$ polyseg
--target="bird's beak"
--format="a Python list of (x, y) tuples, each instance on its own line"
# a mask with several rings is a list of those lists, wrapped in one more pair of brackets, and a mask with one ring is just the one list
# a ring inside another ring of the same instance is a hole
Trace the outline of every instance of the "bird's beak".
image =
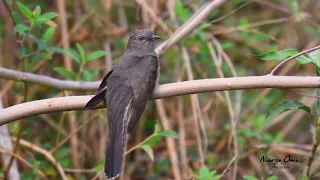
[(156, 35), (152, 35), (152, 40), (162, 39), (160, 36)]

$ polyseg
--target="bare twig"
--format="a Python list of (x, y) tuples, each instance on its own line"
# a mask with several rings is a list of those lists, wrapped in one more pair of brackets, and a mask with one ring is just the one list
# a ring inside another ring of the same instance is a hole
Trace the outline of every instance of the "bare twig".
[[(175, 180), (181, 180), (181, 175), (179, 167), (179, 165), (177, 156), (176, 152), (177, 153), (174, 140), (171, 138), (166, 138), (168, 149), (169, 154), (172, 165), (173, 175)], [(172, 129), (170, 127), (169, 120), (166, 114), (163, 102), (160, 98), (159, 100), (156, 100), (156, 104), (159, 117), (160, 117), (164, 130), (168, 130)]]
[(224, 170), (221, 175), (218, 179), (219, 180), (224, 176), (226, 172), (230, 171), (230, 167), (235, 160), (236, 160), (237, 156), (234, 156), (231, 161), (230, 161), (228, 165)]
[[(239, 153), (237, 135), (237, 128), (236, 130), (237, 117), (233, 108), (231, 100), (230, 93), (227, 91), (224, 92), (224, 93), (227, 104), (228, 109), (230, 118), (231, 120), (232, 129), (231, 134), (233, 135), (229, 137), (229, 143), (230, 145), (232, 138), (233, 140), (234, 150), (235, 152), (234, 157), (237, 157)], [(219, 77), (223, 78), (224, 76), (222, 69), (222, 55), (223, 53), (222, 48), (219, 42), (213, 37), (213, 42), (215, 45), (217, 49), (218, 54), (216, 54), (211, 43), (208, 43), (208, 46), (211, 54), (213, 58), (214, 62), (216, 66), (217, 72)], [(233, 173), (233, 179), (236, 179), (237, 167), (237, 163), (234, 164)]]
[[(0, 147), (0, 151), (3, 155), (4, 154), (8, 155), (13, 156), (24, 164), (31, 168), (31, 169), (34, 168), (32, 164), (31, 164), (26, 160), (22, 157), (17, 154), (15, 154), (9, 151), (5, 150), (1, 148)], [(45, 174), (40, 170), (36, 167), (36, 171), (43, 179), (47, 179)], [(15, 179), (19, 178), (20, 180), (19, 174), (18, 176), (12, 177), (8, 176), (8, 179)]]
[(163, 30), (168, 33), (170, 33), (170, 30), (168, 26), (163, 22), (161, 18), (159, 18), (152, 8), (147, 4), (145, 0), (135, 0), (149, 15), (154, 21), (158, 23)]
[[(60, 22), (60, 28), (62, 43), (62, 45), (64, 49), (68, 49), (70, 47), (69, 42), (68, 26), (67, 21), (66, 10), (65, 5), (65, 1), (63, 0), (57, 0), (57, 9), (59, 14), (58, 18)], [(68, 70), (72, 70), (72, 63), (71, 59), (67, 56), (64, 56), (64, 65)]]
[[(205, 151), (207, 147), (208, 142), (207, 137), (207, 135), (205, 127), (201, 113), (199, 100), (197, 95), (196, 94), (192, 94), (191, 97), (191, 101), (192, 111), (194, 122), (195, 127), (194, 128), (198, 145), (198, 150), (200, 161), (202, 167), (205, 167)], [(182, 47), (182, 53), (184, 60), (187, 72), (188, 78), (188, 80), (193, 80), (194, 78), (192, 73), (191, 62), (190, 57), (186, 49), (187, 48)], [(201, 135), (199, 130), (201, 130), (203, 135), (204, 141), (204, 145), (202, 142)], [(204, 150), (202, 146), (204, 146), (205, 149)], [(199, 126), (200, 124), (200, 128)]]
[(315, 129), (313, 140), (313, 144), (311, 154), (308, 159), (307, 164), (304, 171), (304, 176), (308, 179), (310, 179), (310, 174), (311, 166), (316, 154), (317, 149), (320, 143), (320, 117), (318, 117), (318, 118)]
[[(66, 180), (68, 179), (60, 163), (53, 157), (51, 153), (46, 150), (41, 148), (42, 147), (36, 146), (36, 145), (22, 139), (20, 139), (19, 144), (25, 147), (43, 155), (51, 162), (58, 171), (61, 177), (61, 179)], [(16, 138), (11, 138), (15, 141), (16, 141)]]
[(241, 9), (246, 6), (252, 3), (253, 1), (254, 0), (249, 0), (251, 1), (248, 1), (244, 3), (235, 9), (228, 13), (224, 15), (223, 16), (211, 21), (210, 23), (216, 23), (226, 18), (227, 17), (228, 17)]
[(256, 27), (268, 25), (273, 24), (283, 23), (289, 21), (289, 17), (285, 17), (281, 18), (275, 19), (264, 20), (266, 21), (261, 21), (249, 24), (245, 26), (240, 26), (228, 28), (219, 29), (213, 32), (214, 36), (215, 35), (230, 33), (236, 31), (244, 30), (252, 28), (256, 28)]

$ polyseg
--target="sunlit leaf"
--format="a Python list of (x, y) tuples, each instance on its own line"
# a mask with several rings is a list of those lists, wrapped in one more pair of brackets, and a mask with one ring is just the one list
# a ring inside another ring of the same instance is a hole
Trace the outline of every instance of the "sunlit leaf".
[(96, 166), (94, 167), (96, 168), (94, 168), (97, 173), (101, 171), (104, 167), (105, 162), (105, 158), (101, 158), (103, 159), (100, 159)]
[(161, 132), (162, 130), (161, 126), (157, 120), (156, 123), (154, 126), (154, 133), (157, 134)]
[(54, 12), (48, 12), (46, 13), (45, 13), (39, 16), (36, 20), (36, 22), (41, 23), (47, 22), (48, 21), (56, 17), (57, 15), (58, 17), (58, 14)]
[(36, 6), (36, 8), (32, 11), (34, 12), (32, 12), (34, 17), (37, 18), (41, 13), (41, 7), (40, 6)]
[[(286, 59), (299, 53), (300, 52), (295, 49), (284, 49), (286, 50), (277, 51), (273, 51), (259, 55), (256, 55), (254, 56), (262, 60), (268, 60), (266, 61), (273, 60), (282, 61)], [(307, 55), (301, 55), (295, 58), (298, 63), (300, 64), (304, 64), (311, 63), (315, 64), (313, 59), (308, 57)]]
[(32, 20), (32, 11), (27, 7), (23, 4), (19, 2), (16, 2), (17, 5), (20, 10), (24, 15), (27, 19)]
[(78, 43), (76, 43), (76, 46), (80, 55), (81, 61), (84, 62), (85, 62), (85, 58), (86, 60), (85, 56), (85, 52), (83, 47)]
[(214, 174), (216, 173), (216, 170), (210, 172), (208, 168), (204, 167), (206, 168), (201, 168), (198, 175), (195, 175), (195, 177), (199, 180), (209, 180), (218, 178), (219, 177), (214, 178)]
[(154, 147), (160, 143), (162, 137), (159, 135), (153, 135), (155, 134), (151, 135), (152, 137), (142, 144), (147, 145), (148, 145), (152, 147)]
[(177, 134), (175, 131), (169, 130), (164, 130), (161, 132), (157, 134), (167, 137), (174, 138), (179, 138), (178, 132)]
[(87, 61), (91, 61), (97, 59), (106, 55), (106, 52), (104, 51), (96, 51), (92, 53), (87, 57)]
[(43, 40), (47, 42), (50, 41), (55, 31), (55, 27), (50, 27), (44, 32), (43, 36)]
[(145, 144), (140, 147), (148, 154), (148, 155), (152, 161), (154, 161), (154, 157), (152, 148), (148, 145)]
[(285, 50), (274, 52), (274, 51), (258, 55), (256, 55), (254, 56), (262, 60), (274, 60), (281, 61), (287, 58), (299, 53), (296, 49), (285, 49)]
[(75, 73), (68, 70), (63, 67), (55, 67), (54, 70), (64, 77), (64, 78), (72, 80), (76, 80), (76, 75)]
[(311, 59), (314, 61), (312, 62), (317, 68), (318, 70), (320, 67), (320, 50), (316, 50), (314, 51), (313, 51), (309, 53), (308, 54), (310, 58)]
[(68, 49), (64, 49), (63, 54), (67, 55), (68, 56), (72, 59), (75, 60), (78, 64), (82, 64), (81, 63), (80, 55), (74, 50), (70, 48)]
[(198, 29), (200, 30), (204, 30), (207, 29), (207, 28), (212, 26), (212, 24), (208, 23), (204, 23), (200, 25)]

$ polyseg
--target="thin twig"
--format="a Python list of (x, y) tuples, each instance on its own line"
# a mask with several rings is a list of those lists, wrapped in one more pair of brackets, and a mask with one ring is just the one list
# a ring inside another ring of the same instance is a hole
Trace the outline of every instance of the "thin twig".
[(261, 21), (249, 24), (245, 26), (239, 26), (228, 28), (219, 29), (215, 31), (211, 32), (215, 35), (217, 35), (229, 33), (236, 31), (244, 30), (252, 28), (254, 28), (267, 25), (274, 24), (283, 23), (289, 21), (290, 18), (288, 17), (284, 17), (282, 18), (274, 19), (264, 20), (266, 21)]
[(269, 75), (274, 75), (277, 70), (283, 65), (291, 60), (296, 58), (300, 56), (311, 52), (316, 50), (320, 49), (320, 45), (315, 47), (314, 47), (303, 51), (297, 54), (286, 59), (280, 63), (271, 71)]
[(313, 139), (314, 137), (313, 142), (313, 144), (310, 157), (308, 159), (307, 164), (304, 171), (304, 177), (307, 177), (305, 178), (310, 179), (310, 174), (311, 166), (316, 154), (317, 149), (320, 143), (320, 117), (318, 117), (318, 118), (315, 129), (315, 133)]
[[(61, 177), (61, 179), (66, 180), (68, 179), (60, 163), (53, 157), (51, 153), (44, 149), (36, 145), (22, 139), (19, 142), (19, 144), (25, 147), (43, 155), (51, 162), (58, 171)], [(13, 141), (16, 141), (16, 138), (12, 137)]]
[[(205, 167), (205, 153), (207, 146), (208, 143), (206, 130), (205, 127), (201, 113), (199, 101), (198, 96), (197, 94), (192, 94), (191, 97), (191, 103), (193, 118), (195, 127), (194, 128), (198, 145), (198, 150), (200, 161), (202, 167)], [(185, 64), (185, 65), (187, 72), (188, 80), (193, 80), (194, 78), (192, 73), (191, 62), (190, 57), (186, 49), (187, 48), (182, 47), (182, 53)], [(199, 130), (201, 130), (201, 131), (203, 135), (204, 143), (202, 143), (201, 135)], [(200, 128), (199, 126), (200, 124)], [(204, 146), (204, 150), (203, 148)]]
[[(168, 150), (172, 166), (173, 174), (175, 180), (181, 180), (181, 175), (178, 162), (177, 153), (174, 140), (171, 138), (166, 138), (167, 146), (168, 146)], [(169, 121), (170, 122), (166, 114), (164, 106), (162, 99), (158, 99), (160, 100), (156, 100), (156, 103), (158, 114), (161, 120), (164, 130), (168, 130), (172, 129), (170, 127)]]
[(230, 171), (230, 167), (235, 160), (236, 160), (237, 156), (234, 156), (227, 166), (224, 170), (221, 175), (218, 179), (219, 180), (224, 176), (226, 172)]
[(216, 23), (228, 17), (241, 9), (246, 6), (252, 3), (253, 1), (254, 0), (249, 0), (251, 1), (248, 1), (244, 3), (235, 9), (234, 9), (230, 12), (216, 19), (209, 22), (210, 23)]
[(1, 149), (0, 147), (0, 152), (4, 154), (6, 154), (12, 156), (13, 156), (24, 164), (32, 169), (35, 168), (37, 173), (44, 179), (47, 179), (45, 173), (44, 174), (41, 170), (40, 171), (38, 167), (35, 167), (22, 157), (17, 154), (11, 152), (4, 149)]

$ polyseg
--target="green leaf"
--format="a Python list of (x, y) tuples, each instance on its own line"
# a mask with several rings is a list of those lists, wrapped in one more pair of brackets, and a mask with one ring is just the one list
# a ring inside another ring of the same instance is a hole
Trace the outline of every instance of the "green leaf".
[(86, 59), (85, 56), (84, 48), (78, 43), (76, 43), (76, 46), (80, 55), (82, 63), (85, 62)]
[(91, 81), (95, 78), (96, 78), (98, 74), (98, 70), (92, 69), (90, 70), (83, 70), (82, 79), (84, 81)]
[(184, 22), (188, 20), (191, 15), (189, 9), (185, 8), (183, 3), (182, 0), (177, 0), (175, 8), (175, 10), (177, 17), (183, 21)]
[(152, 137), (145, 142), (144, 141), (143, 145), (148, 145), (152, 147), (154, 147), (159, 144), (161, 140), (161, 136), (160, 135), (156, 135), (155, 134), (151, 135)]
[(96, 51), (92, 53), (87, 57), (87, 61), (91, 61), (97, 59), (106, 55), (106, 52), (104, 51)]
[(271, 176), (266, 179), (268, 180), (278, 180), (278, 177), (276, 176)]
[(260, 180), (252, 176), (251, 176), (246, 175), (242, 177), (246, 180)]
[(145, 144), (140, 147), (148, 154), (148, 155), (152, 161), (154, 161), (154, 157), (152, 148), (148, 145)]
[(74, 50), (70, 48), (68, 49), (64, 49), (64, 53), (62, 53), (68, 56), (74, 60), (79, 64), (81, 64), (81, 62), (80, 55)]
[(315, 51), (308, 53), (309, 56), (312, 60), (312, 62), (319, 70), (320, 66), (320, 50), (315, 50)]
[(30, 29), (29, 27), (23, 24), (19, 24), (15, 26), (14, 29), (14, 33), (21, 33)]
[[(319, 118), (320, 116), (320, 98), (317, 98), (317, 107), (316, 112)], [(320, 88), (318, 88), (317, 91), (317, 96), (320, 96)]]
[[(263, 60), (268, 60), (266, 61), (273, 60), (282, 61), (286, 59), (299, 53), (300, 52), (295, 49), (285, 49), (285, 50), (274, 52), (276, 51), (273, 51), (259, 55), (254, 56), (258, 58), (259, 58)], [(314, 64), (317, 66), (317, 64), (314, 59), (305, 55), (301, 55), (295, 58), (298, 63), (301, 64), (313, 63)]]
[(55, 31), (55, 27), (51, 27), (47, 28), (48, 29), (44, 32), (43, 36), (43, 40), (46, 42), (50, 41)]
[(169, 130), (165, 130), (159, 133), (158, 134), (162, 136), (173, 138), (179, 138), (178, 132), (177, 134), (175, 131)]
[(54, 12), (48, 12), (46, 13), (45, 13), (39, 16), (36, 20), (36, 22), (41, 23), (47, 22), (48, 21), (56, 17), (57, 15), (58, 17), (58, 14)]
[(249, 24), (249, 22), (247, 18), (245, 17), (244, 17), (240, 19), (240, 25), (245, 27), (246, 26), (250, 25)]
[(71, 58), (76, 62), (79, 64), (80, 64), (80, 60), (81, 62), (79, 54), (74, 50), (70, 48), (68, 49), (64, 49), (57, 47), (53, 47), (55, 46), (49, 48), (51, 49), (51, 50), (62, 54), (67, 56)]
[(67, 79), (74, 80), (76, 80), (76, 75), (75, 73), (68, 70), (63, 67), (55, 67), (54, 70)]
[(195, 175), (196, 178), (200, 180), (206, 180), (213, 179), (213, 177), (216, 172), (217, 171), (214, 171), (210, 172), (208, 168), (201, 168), (199, 172), (199, 175)]
[(154, 126), (154, 134), (157, 134), (161, 132), (162, 130), (161, 126), (157, 120), (156, 123)]
[(36, 7), (33, 11), (34, 17), (37, 18), (41, 13), (41, 7), (40, 6), (36, 6)]
[(278, 104), (268, 113), (266, 117), (265, 122), (268, 122), (273, 119), (280, 114), (288, 110), (296, 110), (298, 109), (303, 110), (309, 113), (311, 113), (310, 107), (307, 106), (298, 101), (285, 101)]
[(262, 60), (274, 60), (281, 61), (287, 58), (299, 53), (296, 49), (286, 49), (284, 50), (275, 52), (273, 51), (266, 53), (258, 55), (253, 55), (256, 57)]
[(26, 50), (23, 44), (20, 48), (19, 55), (20, 58), (24, 58), (22, 57), (26, 54)]
[(204, 30), (207, 29), (207, 28), (212, 26), (212, 24), (208, 23), (204, 23), (200, 25), (198, 29), (200, 30)]
[(17, 24), (23, 24), (24, 23), (22, 19), (21, 18), (20, 14), (18, 12), (14, 11), (13, 10), (12, 15), (13, 19), (16, 25)]
[(97, 173), (104, 169), (105, 159), (106, 158), (103, 158), (99, 160), (99, 161), (95, 167), (96, 168), (94, 168)]
[(32, 11), (27, 7), (23, 4), (19, 2), (16, 2), (17, 5), (20, 10), (24, 15), (24, 16), (30, 20), (32, 20)]
[(297, 56), (299, 57), (295, 58), (296, 60), (299, 64), (303, 64), (312, 63), (316, 65), (314, 60), (313, 59), (308, 57), (304, 55), (300, 55), (302, 56)]

